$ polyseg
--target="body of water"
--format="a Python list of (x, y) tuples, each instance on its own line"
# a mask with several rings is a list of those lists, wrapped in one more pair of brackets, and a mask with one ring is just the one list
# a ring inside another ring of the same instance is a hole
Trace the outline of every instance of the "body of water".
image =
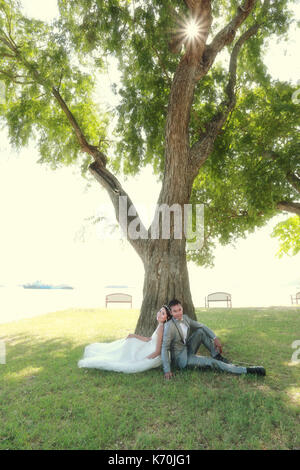
[[(72, 308), (105, 308), (105, 295), (117, 291), (112, 289), (99, 288), (95, 289), (87, 288), (79, 288), (71, 290), (61, 289), (25, 289), (22, 287), (0, 287), (0, 323), (5, 323), (61, 310)], [(271, 289), (252, 292), (245, 289), (244, 293), (239, 287), (226, 290), (232, 294), (232, 305), (234, 308), (247, 307), (291, 306), (290, 294), (296, 292), (295, 289), (285, 288), (283, 292), (279, 292)], [(142, 289), (133, 288), (129, 290), (118, 289), (133, 296), (133, 308), (140, 308), (142, 300)], [(203, 294), (193, 295), (194, 303), (196, 307), (204, 307), (205, 295), (222, 289), (214, 289), (208, 288), (203, 290)], [(117, 303), (108, 305), (108, 309), (125, 309), (130, 308), (130, 304)], [(210, 307), (226, 307), (226, 303), (220, 302), (216, 302)]]
[[(64, 289), (25, 289), (22, 287), (0, 287), (0, 323), (5, 323), (57, 311), (72, 308), (105, 308), (105, 294), (108, 293), (103, 290), (79, 289), (68, 290)], [(128, 304), (110, 304), (107, 308), (128, 308)], [(136, 308), (134, 304), (133, 302), (133, 308)]]

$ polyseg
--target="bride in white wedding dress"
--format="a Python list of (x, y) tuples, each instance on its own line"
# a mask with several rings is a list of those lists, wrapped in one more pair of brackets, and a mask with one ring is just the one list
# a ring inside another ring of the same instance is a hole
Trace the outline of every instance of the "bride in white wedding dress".
[(140, 372), (154, 368), (159, 367), (162, 363), (160, 355), (164, 328), (164, 323), (171, 318), (170, 312), (168, 306), (163, 305), (157, 314), (158, 325), (151, 338), (140, 336), (135, 334), (131, 334), (126, 338), (109, 343), (94, 343), (87, 346), (84, 351), (84, 356), (78, 363), (78, 368), (93, 368), (118, 372), (131, 373)]

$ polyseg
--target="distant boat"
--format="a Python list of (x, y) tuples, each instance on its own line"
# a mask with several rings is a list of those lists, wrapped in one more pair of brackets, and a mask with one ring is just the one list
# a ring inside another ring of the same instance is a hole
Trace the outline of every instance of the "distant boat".
[(37, 282), (27, 284), (23, 284), (22, 287), (26, 289), (75, 289), (71, 286), (65, 285), (56, 285), (44, 284), (40, 281), (35, 281)]
[(127, 285), (106, 285), (105, 288), (129, 288), (129, 286)]
[(59, 286), (55, 286), (52, 288), (57, 289), (74, 289), (74, 287), (66, 285), (57, 285)]

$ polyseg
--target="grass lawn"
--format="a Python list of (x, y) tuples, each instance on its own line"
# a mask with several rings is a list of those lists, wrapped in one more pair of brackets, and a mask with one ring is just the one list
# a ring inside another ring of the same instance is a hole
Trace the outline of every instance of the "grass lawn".
[[(291, 346), (294, 340), (300, 340), (300, 307), (263, 309), (197, 309), (198, 319), (216, 332), (224, 346), (224, 355), (234, 362), (240, 361), (263, 366), (267, 369), (267, 377), (237, 376), (209, 371), (182, 371), (171, 381), (165, 382), (161, 368), (137, 374), (126, 374), (78, 368), (77, 361), (81, 358), (85, 345), (94, 342), (112, 341), (123, 337), (134, 330), (139, 310), (75, 309), (57, 312), (0, 326), (0, 339), (6, 341), (6, 364), (0, 365), (0, 449), (148, 449), (155, 450), (186, 449), (300, 449), (300, 365), (290, 361), (295, 350)], [(201, 354), (206, 354), (205, 349), (200, 349)]]

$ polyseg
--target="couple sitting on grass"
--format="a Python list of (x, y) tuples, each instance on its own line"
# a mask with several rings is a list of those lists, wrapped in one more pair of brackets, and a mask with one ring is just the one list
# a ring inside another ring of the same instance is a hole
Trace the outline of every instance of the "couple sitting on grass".
[[(126, 338), (109, 343), (96, 343), (88, 345), (85, 349), (83, 359), (78, 362), (78, 367), (92, 368), (129, 373), (140, 372), (162, 366), (166, 380), (172, 378), (171, 365), (180, 369), (190, 368), (205, 369), (213, 369), (238, 375), (247, 374), (265, 375), (265, 369), (261, 367), (243, 367), (232, 364), (222, 356), (222, 346), (215, 334), (206, 326), (183, 314), (183, 308), (179, 300), (174, 299), (167, 305), (163, 305), (157, 314), (158, 325), (151, 338), (132, 334)], [(195, 355), (201, 344), (207, 348), (211, 357)]]

